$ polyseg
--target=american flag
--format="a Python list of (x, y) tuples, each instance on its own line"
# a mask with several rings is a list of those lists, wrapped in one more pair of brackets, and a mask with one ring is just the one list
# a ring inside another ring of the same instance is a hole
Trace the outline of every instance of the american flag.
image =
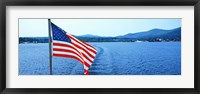
[(55, 25), (55, 24), (51, 22), (51, 28), (53, 39), (52, 37), (53, 48), (52, 46), (53, 52), (53, 56), (69, 58), (71, 58), (75, 59), (79, 61), (83, 64), (84, 68), (84, 74), (88, 75), (89, 73), (88, 71), (92, 63), (93, 62), (97, 52), (95, 48), (89, 44), (80, 40), (76, 38), (72, 35), (66, 32), (59, 27)]

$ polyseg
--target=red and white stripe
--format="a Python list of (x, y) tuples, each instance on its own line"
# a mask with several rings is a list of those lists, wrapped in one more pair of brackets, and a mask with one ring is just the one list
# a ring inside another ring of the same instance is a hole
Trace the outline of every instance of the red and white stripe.
[(79, 40), (73, 36), (69, 34), (66, 34), (66, 35), (71, 41), (71, 43), (66, 42), (62, 41), (59, 41), (53, 40), (53, 56), (64, 57), (69, 58), (73, 58), (81, 62), (84, 66), (84, 74), (88, 74), (88, 70), (90, 67), (95, 57), (97, 52), (95, 48), (88, 44), (84, 42)]

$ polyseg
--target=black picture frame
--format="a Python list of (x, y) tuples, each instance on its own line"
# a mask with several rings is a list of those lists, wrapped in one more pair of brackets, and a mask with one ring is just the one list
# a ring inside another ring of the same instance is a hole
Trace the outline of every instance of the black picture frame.
[[(0, 92), (3, 94), (27, 94), (31, 93), (44, 94), (66, 94), (64, 93), (73, 94), (80, 94), (78, 93), (85, 94), (94, 94), (92, 93), (101, 94), (111, 94), (113, 93), (120, 94), (124, 93), (129, 94), (200, 94), (200, 70), (199, 57), (198, 57), (200, 52), (199, 48), (200, 42), (200, 2), (199, 0), (0, 0), (0, 30), (0, 82)], [(194, 70), (195, 76), (194, 78), (195, 84), (194, 88), (131, 88), (79, 88), (73, 88), (69, 89), (69, 88), (65, 89), (61, 88), (57, 89), (51, 88), (20, 88), (6, 88), (6, 6), (194, 6), (194, 21), (195, 38), (194, 36), (195, 42), (195, 51), (194, 58), (195, 60), (194, 65)]]

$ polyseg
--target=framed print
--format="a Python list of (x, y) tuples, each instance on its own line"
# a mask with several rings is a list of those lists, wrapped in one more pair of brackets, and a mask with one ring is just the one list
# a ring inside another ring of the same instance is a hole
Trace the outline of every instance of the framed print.
[(29, 0), (9, 0), (0, 2), (1, 11), (1, 43), (1, 69), (0, 73), (1, 85), (1, 93), (5, 94), (30, 93), (119, 93), (124, 93), (149, 94), (153, 93), (174, 94), (200, 94), (199, 81), (199, 70), (200, 66), (198, 57), (199, 53), (199, 10), (200, 4), (199, 0), (194, 1), (188, 0), (181, 1), (177, 0), (160, 1), (156, 0), (135, 0), (131, 1), (127, 0), (123, 1), (115, 0), (102, 1), (96, 0), (85, 0), (81, 1), (77, 0), (57, 0), (43, 0), (39, 1)]

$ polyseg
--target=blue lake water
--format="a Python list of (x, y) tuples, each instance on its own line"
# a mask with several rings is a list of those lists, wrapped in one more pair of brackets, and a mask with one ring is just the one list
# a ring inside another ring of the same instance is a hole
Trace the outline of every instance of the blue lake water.
[[(181, 42), (102, 42), (98, 43), (89, 43), (97, 49), (97, 55), (88, 72), (92, 75), (181, 75)], [(49, 47), (48, 43), (40, 43), (38, 44), (19, 44), (19, 75), (49, 75), (49, 51)], [(53, 57), (53, 75), (83, 75), (83, 66), (81, 63), (74, 59), (69, 58)]]

